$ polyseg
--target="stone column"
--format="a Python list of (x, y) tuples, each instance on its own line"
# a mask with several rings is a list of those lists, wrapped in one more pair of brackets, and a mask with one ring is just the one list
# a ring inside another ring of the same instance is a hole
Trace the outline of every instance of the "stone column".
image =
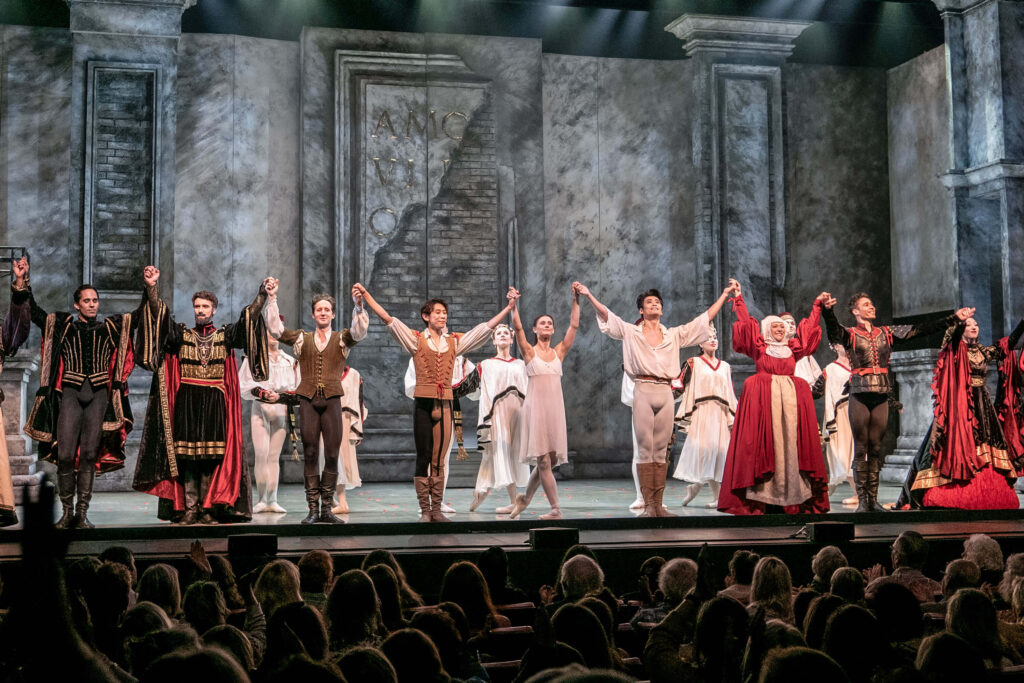
[[(693, 165), (699, 170), (695, 194), (695, 252), (699, 260), (696, 287), (701, 305), (708, 305), (716, 298), (729, 276), (736, 276), (745, 287), (745, 298), (753, 316), (759, 317), (786, 309), (783, 291), (786, 273), (786, 240), (783, 91), (782, 65), (792, 52), (794, 40), (811, 24), (803, 22), (684, 14), (665, 28), (683, 41), (683, 48), (697, 65), (692, 85), (692, 100), (700, 104), (693, 131)], [(733, 354), (729, 340), (730, 326), (722, 325), (722, 354), (740, 368), (751, 365), (747, 358)]]
[(895, 450), (885, 458), (881, 476), (885, 483), (903, 484), (914, 457), (932, 422), (932, 395), (931, 384), (938, 353), (934, 348), (909, 351), (895, 352), (891, 355), (891, 369), (899, 388), (899, 398), (903, 408), (899, 418), (900, 431)]
[(32, 440), (22, 430), (27, 419), (34, 396), (30, 391), (32, 378), (39, 370), (39, 353), (27, 354), (23, 353), (3, 363), (3, 370), (0, 374), (0, 385), (5, 397), (2, 405), (3, 419), (3, 426), (6, 436), (6, 446), (8, 451), (16, 501), (22, 503), (23, 487), (27, 485), (32, 489), (38, 489), (42, 473), (37, 472), (37, 457)]
[(174, 223), (175, 153), (177, 54), (182, 13), (197, 0), (68, 0), (73, 41), (70, 212), (73, 252), (81, 266), (82, 282), (93, 282), (103, 298), (106, 311), (128, 310), (137, 306), (141, 268), (150, 263), (158, 263), (166, 273), (160, 283), (165, 292), (173, 291), (173, 250), (171, 246)]
[(945, 26), (948, 100), (950, 120), (950, 171), (942, 178), (950, 197), (950, 215), (957, 242), (957, 302), (976, 307), (983, 339), (996, 339), (1009, 332), (1024, 313), (1024, 274), (1015, 263), (1024, 245), (1024, 120), (1020, 115), (1024, 101), (1024, 4), (1020, 0), (932, 0), (941, 12)]

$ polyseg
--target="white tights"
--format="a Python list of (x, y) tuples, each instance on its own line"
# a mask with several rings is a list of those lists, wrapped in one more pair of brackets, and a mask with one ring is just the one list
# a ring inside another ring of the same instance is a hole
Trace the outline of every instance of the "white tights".
[(287, 407), (283, 405), (254, 402), (251, 419), (251, 431), (255, 454), (255, 477), (258, 495), (258, 501), (268, 504), (276, 502), (279, 478), (279, 463), (280, 455), (287, 433)]

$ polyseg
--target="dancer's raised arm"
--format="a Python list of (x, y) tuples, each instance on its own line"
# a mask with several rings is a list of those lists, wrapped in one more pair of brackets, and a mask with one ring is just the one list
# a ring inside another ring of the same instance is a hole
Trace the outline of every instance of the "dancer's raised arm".
[(608, 321), (609, 311), (607, 307), (597, 300), (586, 286), (579, 282), (574, 282), (572, 286), (579, 295), (587, 297), (594, 308), (599, 320), (606, 323)]
[(512, 326), (516, 337), (516, 341), (523, 355), (525, 361), (529, 361), (534, 355), (533, 345), (529, 342), (522, 324), (518, 309), (518, 294), (513, 300), (511, 291), (509, 294), (510, 299), (513, 303), (512, 314)]
[(730, 278), (729, 283), (723, 290), (718, 299), (707, 309), (707, 313), (709, 320), (713, 320), (721, 309), (727, 299), (731, 296), (738, 296), (741, 292), (740, 286), (737, 280)]
[(353, 298), (360, 297), (365, 304), (377, 315), (385, 325), (389, 325), (393, 319), (383, 307), (375, 301), (375, 300), (361, 283), (357, 283), (352, 287)]
[(580, 314), (579, 293), (576, 287), (572, 287), (572, 298), (570, 322), (563, 339), (556, 345), (555, 349), (558, 354), (560, 359), (564, 359), (574, 342), (575, 338), (580, 322)]

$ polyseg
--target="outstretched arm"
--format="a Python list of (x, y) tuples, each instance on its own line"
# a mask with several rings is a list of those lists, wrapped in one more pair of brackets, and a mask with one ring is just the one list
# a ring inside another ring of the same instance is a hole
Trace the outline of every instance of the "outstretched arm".
[(607, 307), (597, 300), (586, 286), (578, 282), (574, 282), (573, 287), (578, 294), (587, 297), (594, 308), (597, 316), (600, 321), (605, 323), (608, 321), (609, 313)]
[(726, 301), (730, 296), (739, 295), (740, 291), (740, 284), (734, 279), (730, 277), (729, 283), (723, 290), (718, 299), (707, 309), (707, 313), (709, 321), (714, 319)]
[(512, 310), (512, 326), (516, 336), (516, 342), (519, 346), (524, 358), (528, 363), (534, 354), (533, 346), (529, 342), (522, 324), (518, 309), (518, 295)]
[(457, 355), (464, 355), (479, 347), (489, 339), (491, 331), (505, 318), (514, 307), (514, 302), (519, 296), (518, 290), (510, 286), (507, 297), (508, 303), (500, 312), (487, 322), (476, 326), (466, 333), (457, 337), (456, 350)]
[(393, 319), (383, 307), (377, 303), (363, 285), (356, 283), (353, 287), (353, 296), (357, 295), (361, 297), (363, 302), (377, 315), (385, 325), (390, 325)]
[(567, 331), (561, 342), (559, 342), (555, 348), (556, 352), (561, 360), (565, 357), (573, 345), (580, 322), (580, 314), (579, 293), (576, 287), (572, 287), (572, 299), (570, 321)]

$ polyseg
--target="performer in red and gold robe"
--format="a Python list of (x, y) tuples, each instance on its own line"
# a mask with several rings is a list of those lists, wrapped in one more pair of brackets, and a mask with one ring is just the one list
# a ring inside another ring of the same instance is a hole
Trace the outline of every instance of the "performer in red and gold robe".
[[(1019, 397), (1019, 379), (1014, 372), (1013, 352), (1024, 331), (1024, 319), (1019, 323), (1010, 335), (989, 346), (978, 344), (979, 327), (972, 316), (950, 327), (946, 334), (935, 369), (932, 383), (934, 412), (933, 423), (914, 461), (898, 506), (970, 509), (1018, 509), (1019, 502), (1013, 486), (1024, 462), (1014, 409)], [(986, 387), (986, 376), (992, 363), (1000, 365), (1000, 385), (998, 394), (1003, 411), (997, 410)], [(1004, 430), (1009, 415), (1009, 428)]]
[(737, 318), (732, 330), (732, 344), (735, 351), (748, 355), (755, 361), (756, 373), (745, 381), (737, 406), (718, 505), (720, 511), (736, 514), (761, 514), (772, 511), (791, 513), (823, 513), (829, 510), (827, 473), (817, 430), (817, 420), (810, 386), (793, 375), (798, 359), (814, 353), (821, 338), (820, 317), (822, 303), (831, 297), (823, 292), (815, 301), (810, 316), (799, 323), (794, 337), (787, 339), (785, 322), (779, 316), (768, 316), (761, 323), (750, 317), (742, 296), (737, 296), (733, 303)]
[(147, 277), (147, 302), (140, 325), (137, 346), (141, 364), (154, 373), (133, 487), (137, 490), (161, 497), (158, 516), (185, 524), (251, 520), (252, 510), (248, 469), (245, 461), (241, 427), (241, 404), (237, 365), (233, 349), (244, 349), (254, 380), (264, 381), (268, 374), (268, 357), (265, 325), (261, 313), (266, 299), (265, 280), (254, 301), (241, 312), (238, 322), (217, 328), (211, 322), (217, 308), (217, 297), (210, 291), (195, 292), (192, 299), (196, 325), (192, 329), (174, 321), (165, 303), (158, 298), (156, 288), (160, 272), (151, 266), (154, 277)]

